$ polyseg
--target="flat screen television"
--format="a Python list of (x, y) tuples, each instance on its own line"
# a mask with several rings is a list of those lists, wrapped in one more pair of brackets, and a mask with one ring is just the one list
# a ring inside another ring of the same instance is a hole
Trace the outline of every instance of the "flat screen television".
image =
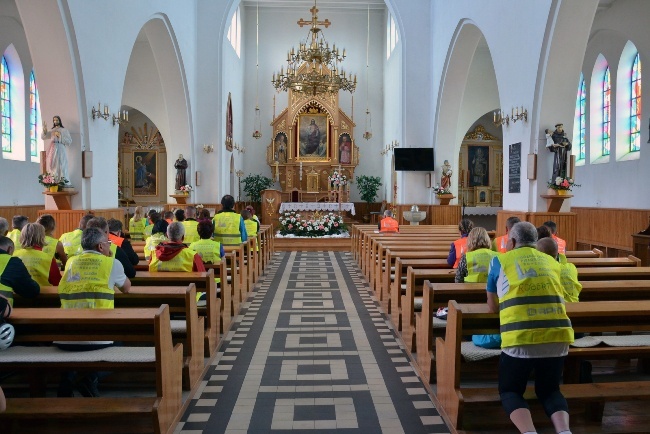
[(435, 171), (434, 162), (434, 157), (433, 148), (394, 148), (395, 164), (395, 171)]

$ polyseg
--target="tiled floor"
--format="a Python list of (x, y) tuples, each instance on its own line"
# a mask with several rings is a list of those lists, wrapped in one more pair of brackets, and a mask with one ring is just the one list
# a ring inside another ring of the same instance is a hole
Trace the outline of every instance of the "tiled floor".
[(436, 410), (404, 351), (403, 344), (396, 339), (390, 323), (377, 306), (361, 273), (347, 252), (286, 252), (277, 255), (222, 343), (213, 365), (176, 429), (176, 433), (237, 433), (292, 432), (324, 433), (333, 431), (375, 433), (445, 433), (449, 431)]

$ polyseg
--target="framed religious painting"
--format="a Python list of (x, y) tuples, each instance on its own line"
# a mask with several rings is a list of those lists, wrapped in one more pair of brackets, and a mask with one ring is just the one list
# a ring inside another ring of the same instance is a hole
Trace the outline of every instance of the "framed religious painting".
[(489, 146), (468, 146), (468, 161), (469, 183), (469, 187), (480, 186), (490, 186), (489, 169), (489, 159), (490, 151)]
[(339, 135), (338, 144), (339, 160), (340, 164), (352, 164), (353, 143), (349, 133), (343, 133)]
[(298, 127), (298, 159), (304, 161), (325, 161), (329, 159), (329, 139), (328, 141), (329, 128), (327, 114), (301, 114), (299, 118)]
[(278, 132), (274, 138), (273, 149), (274, 161), (278, 161), (279, 164), (286, 164), (288, 157), (288, 141), (287, 134), (283, 132)]
[(158, 196), (158, 152), (154, 150), (149, 150), (145, 151), (133, 151), (133, 196)]
[(233, 114), (231, 94), (229, 92), (228, 97), (226, 112), (226, 135), (225, 144), (227, 151), (233, 152)]

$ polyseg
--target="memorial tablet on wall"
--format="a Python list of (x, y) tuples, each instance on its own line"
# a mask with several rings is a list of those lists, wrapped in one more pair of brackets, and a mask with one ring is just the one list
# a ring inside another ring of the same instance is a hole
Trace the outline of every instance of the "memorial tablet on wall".
[(521, 185), (521, 142), (509, 145), (509, 193), (520, 193)]

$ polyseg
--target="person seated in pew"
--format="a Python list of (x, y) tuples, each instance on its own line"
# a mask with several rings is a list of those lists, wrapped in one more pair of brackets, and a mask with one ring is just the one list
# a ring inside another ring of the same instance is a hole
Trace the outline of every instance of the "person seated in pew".
[[(543, 225), (538, 227), (537, 228), (538, 237), (538, 241), (546, 238), (550, 238), (556, 241), (556, 247), (558, 242), (552, 237), (551, 229), (547, 226)], [(565, 254), (557, 253), (555, 258), (562, 264), (566, 264), (568, 261)]]
[(566, 240), (562, 239), (557, 236), (557, 226), (555, 222), (549, 220), (543, 223), (543, 225), (548, 227), (551, 233), (551, 237), (555, 240), (558, 246), (558, 250), (559, 254), (566, 255)]
[(149, 267), (149, 272), (167, 271), (204, 272), (206, 271), (200, 255), (193, 250), (189, 248), (183, 243), (184, 239), (185, 229), (181, 222), (175, 222), (168, 226), (167, 231), (168, 242), (161, 242), (156, 248), (150, 262)]
[(123, 250), (130, 263), (134, 266), (138, 264), (139, 260), (137, 253), (134, 250), (129, 240), (122, 237), (123, 233), (122, 232), (123, 226), (121, 221), (116, 219), (111, 218), (107, 220), (109, 230), (108, 239), (115, 245)]
[[(456, 272), (455, 283), (474, 282), (483, 283), (487, 281), (489, 266), (492, 258), (498, 254), (491, 250), (491, 245), (489, 236), (486, 230), (481, 227), (475, 227), (469, 233), (467, 239), (467, 252), (462, 255)], [(500, 334), (491, 334), (489, 335), (472, 335), (472, 342), (479, 347), (488, 348), (500, 348), (501, 342)]]
[(507, 252), (492, 259), (487, 284), (487, 303), (492, 312), (499, 313), (502, 344), (502, 351), (499, 362), (499, 392), (503, 407), (516, 427), (523, 433), (536, 433), (528, 405), (523, 396), (531, 371), (535, 370), (535, 392), (557, 433), (570, 434), (568, 405), (559, 388), (565, 358), (568, 353), (569, 344), (574, 340), (573, 330), (565, 309), (559, 263), (552, 258), (536, 249), (537, 233), (535, 226), (528, 222), (521, 222), (514, 225), (510, 232)]
[(143, 238), (145, 241), (151, 236), (152, 232), (153, 226), (155, 223), (157, 221), (161, 218), (160, 213), (153, 209), (151, 209), (148, 213), (148, 222), (149, 224), (144, 228), (143, 233)]
[(390, 232), (399, 233), (399, 224), (397, 220), (393, 218), (393, 214), (391, 210), (385, 210), (382, 218), (378, 224), (379, 232)]
[(222, 209), (216, 213), (213, 219), (214, 227), (214, 239), (225, 245), (233, 245), (237, 246), (248, 239), (243, 218), (234, 210), (235, 201), (232, 195), (224, 195), (221, 201)]
[(244, 208), (247, 210), (251, 213), (251, 218), (258, 223), (258, 232), (259, 230), (259, 224), (261, 223), (257, 215), (256, 214), (254, 207), (252, 205), (248, 205)]
[(247, 238), (252, 238), (256, 237), (259, 230), (259, 223), (253, 219), (251, 214), (248, 209), (241, 210), (241, 216), (244, 220), (245, 228), (246, 228)]
[[(578, 280), (578, 271), (574, 264), (567, 262), (560, 262), (560, 278), (564, 291), (564, 298), (566, 302), (578, 302), (582, 286)], [(538, 240), (537, 245), (537, 249), (541, 252), (545, 253), (550, 256), (559, 261), (559, 257), (557, 243), (551, 237), (546, 237)]]
[(174, 220), (174, 213), (171, 211), (165, 211), (163, 215), (163, 219), (169, 224), (171, 224)]
[[(124, 293), (128, 293), (132, 284), (125, 274), (122, 264), (112, 254), (111, 248), (112, 244), (108, 239), (107, 231), (90, 225), (83, 232), (81, 241), (82, 253), (71, 258), (66, 265), (58, 290), (62, 309), (113, 309), (115, 288)], [(57, 393), (57, 397), (73, 397), (75, 387), (83, 397), (99, 397), (98, 381), (106, 373), (96, 372), (90, 372), (79, 381), (75, 371), (62, 372), (61, 379)], [(58, 347), (67, 351), (87, 351), (100, 349), (113, 345), (111, 341), (101, 342), (54, 342)]]
[(199, 213), (198, 215), (198, 219), (199, 221), (204, 220), (209, 220), (211, 223), (212, 219), (212, 216), (211, 218), (210, 211), (206, 208), (202, 208)]
[[(214, 229), (211, 221), (201, 220), (197, 226), (197, 231), (201, 239), (190, 244), (189, 248), (195, 251), (201, 258), (204, 264), (213, 264), (219, 262), (225, 255), (225, 251), (223, 245), (217, 241), (211, 239)], [(204, 300), (205, 298), (205, 293), (201, 292), (197, 292), (197, 301)], [(215, 282), (219, 287), (220, 277), (215, 277)]]
[(197, 231), (198, 220), (197, 222), (196, 218), (196, 209), (193, 205), (188, 205), (185, 210), (185, 218), (182, 222), (185, 228), (185, 243), (190, 244), (201, 239)]
[(22, 248), (20, 244), (20, 240), (21, 232), (24, 226), (29, 222), (29, 218), (23, 215), (15, 215), (12, 220), (12, 229), (7, 235), (14, 243), (15, 249), (18, 250)]
[(21, 259), (16, 257), (12, 257), (14, 250), (14, 242), (8, 237), (4, 236), (0, 236), (0, 295), (4, 296), (8, 301), (9, 307), (13, 306), (14, 293), (26, 298), (34, 298), (40, 294), (40, 286), (31, 276)]
[(506, 231), (505, 235), (495, 238), (492, 244), (492, 250), (500, 253), (504, 253), (507, 251), (506, 247), (508, 238), (508, 234), (513, 225), (521, 221), (519, 217), (511, 216), (506, 220), (505, 231)]
[(43, 247), (43, 251), (52, 254), (64, 267), (67, 261), (67, 257), (62, 243), (57, 239), (51, 236), (53, 234), (56, 227), (56, 223), (54, 217), (49, 214), (42, 214), (36, 222), (45, 228), (45, 244)]
[(143, 240), (143, 236), (144, 228), (148, 225), (148, 220), (144, 216), (144, 211), (142, 206), (137, 206), (134, 211), (134, 215), (130, 218), (129, 223), (129, 235), (132, 240)]
[(467, 219), (462, 219), (459, 223), (458, 227), (461, 237), (453, 242), (451, 245), (449, 255), (448, 253), (447, 263), (455, 269), (457, 268), (463, 253), (465, 253), (467, 249), (467, 237), (469, 233), (473, 228), (474, 224), (471, 220)]
[[(119, 261), (122, 265), (126, 276), (130, 278), (135, 277), (136, 272), (133, 265), (122, 248), (113, 243), (109, 239), (110, 245), (110, 250), (113, 257)], [(87, 222), (86, 228), (99, 228), (106, 236), (108, 240), (109, 237), (109, 227), (107, 221), (104, 217), (95, 217)]]
[(150, 261), (156, 246), (162, 242), (167, 241), (167, 229), (169, 225), (166, 220), (158, 220), (153, 226), (152, 233), (151, 237), (148, 238), (145, 244), (144, 249), (145, 260)]
[[(11, 307), (7, 298), (0, 294), (0, 325), (4, 319), (9, 317), (11, 313)], [(1, 387), (0, 388), (0, 412), (6, 411), (6, 400), (5, 396)], [(13, 336), (7, 336), (7, 342), (2, 343), (6, 346), (10, 345), (13, 340)], [(0, 338), (4, 339), (4, 336), (0, 336)], [(4, 235), (1, 236), (4, 237)]]
[(81, 239), (83, 231), (86, 227), (88, 221), (95, 217), (93, 214), (85, 214), (80, 220), (78, 228), (70, 232), (65, 233), (60, 236), (59, 240), (62, 244), (65, 252), (68, 258), (74, 255), (82, 253), (81, 243)]
[(45, 230), (39, 223), (28, 223), (22, 230), (20, 241), (23, 248), (14, 252), (14, 256), (20, 258), (34, 280), (38, 283), (40, 287), (49, 285), (58, 286), (61, 279), (61, 274), (55, 259), (53, 253), (44, 251), (43, 247), (45, 244)]
[(9, 228), (9, 226), (8, 222), (4, 217), (0, 217), (0, 236), (6, 236), (8, 232)]

